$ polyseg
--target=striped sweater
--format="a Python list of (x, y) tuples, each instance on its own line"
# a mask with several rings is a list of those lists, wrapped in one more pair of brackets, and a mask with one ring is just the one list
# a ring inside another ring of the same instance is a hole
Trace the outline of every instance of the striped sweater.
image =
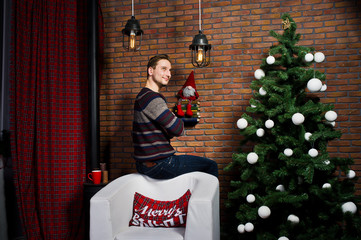
[(137, 96), (134, 105), (134, 116), (132, 133), (134, 150), (134, 157), (136, 161), (151, 161), (168, 157), (174, 154), (176, 152), (170, 143), (170, 139), (175, 136), (179, 136), (183, 134), (184, 128), (183, 121), (175, 116), (168, 108), (164, 96), (147, 88), (143, 88)]

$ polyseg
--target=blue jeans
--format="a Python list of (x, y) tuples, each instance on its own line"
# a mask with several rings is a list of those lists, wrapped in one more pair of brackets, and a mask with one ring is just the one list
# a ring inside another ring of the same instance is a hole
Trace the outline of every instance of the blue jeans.
[(172, 156), (162, 159), (154, 161), (156, 164), (155, 166), (149, 167), (146, 166), (140, 162), (137, 162), (136, 165), (137, 171), (140, 173), (156, 179), (168, 179), (173, 178), (182, 174), (197, 171), (203, 172), (214, 175), (214, 176), (218, 177), (218, 167), (216, 162), (207, 158), (197, 156), (187, 155), (172, 155)]

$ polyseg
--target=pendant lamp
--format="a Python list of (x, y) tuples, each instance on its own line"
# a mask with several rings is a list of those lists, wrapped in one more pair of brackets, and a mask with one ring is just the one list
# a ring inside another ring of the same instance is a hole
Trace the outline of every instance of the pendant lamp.
[(139, 51), (141, 47), (141, 43), (142, 39), (143, 31), (141, 30), (139, 21), (135, 19), (134, 12), (134, 0), (132, 0), (132, 15), (130, 19), (127, 22), (124, 29), (122, 30), (123, 38), (123, 48), (129, 51)]
[(201, 1), (199, 0), (199, 32), (193, 39), (192, 44), (188, 47), (191, 51), (192, 63), (193, 66), (201, 68), (204, 67), (208, 66), (210, 63), (210, 56), (211, 44), (209, 44), (206, 35), (202, 34), (201, 23)]

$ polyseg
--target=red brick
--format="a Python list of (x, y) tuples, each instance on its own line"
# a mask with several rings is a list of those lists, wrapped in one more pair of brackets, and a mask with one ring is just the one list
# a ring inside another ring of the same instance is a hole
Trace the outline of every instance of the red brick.
[(260, 4), (244, 4), (240, 7), (243, 9), (259, 9), (260, 8)]
[(349, 6), (354, 7), (354, 3), (353, 2), (345, 1), (343, 2), (339, 2), (337, 3), (336, 1), (335, 6), (336, 8), (345, 7)]
[(329, 9), (333, 7), (333, 3), (326, 3), (324, 4), (317, 4), (313, 5), (313, 9)]
[(326, 27), (330, 26), (334, 26), (343, 25), (345, 24), (345, 20), (338, 20), (336, 21), (325, 21), (325, 25)]

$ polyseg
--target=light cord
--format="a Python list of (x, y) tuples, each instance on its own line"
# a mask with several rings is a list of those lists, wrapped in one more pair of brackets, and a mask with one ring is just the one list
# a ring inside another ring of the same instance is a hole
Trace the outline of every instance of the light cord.
[(134, 16), (134, 0), (132, 0), (132, 16)]
[(201, 24), (201, 0), (199, 0), (199, 31), (202, 31)]

